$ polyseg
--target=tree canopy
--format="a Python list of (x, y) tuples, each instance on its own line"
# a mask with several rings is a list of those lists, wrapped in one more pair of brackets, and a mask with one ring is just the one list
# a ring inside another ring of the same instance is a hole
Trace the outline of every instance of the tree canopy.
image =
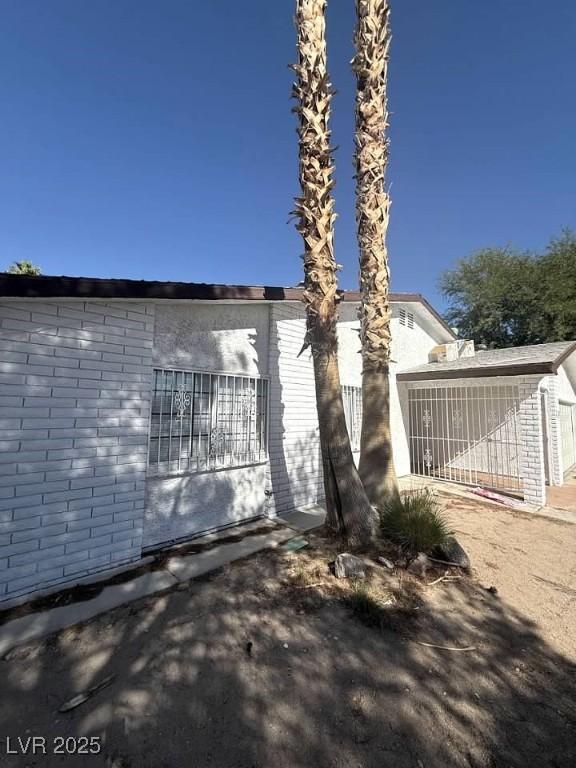
[(27, 260), (23, 260), (19, 261), (16, 261), (11, 264), (6, 271), (6, 273), (11, 274), (29, 275), (36, 276), (41, 274), (41, 268), (38, 266)]
[(495, 348), (576, 339), (576, 234), (570, 230), (564, 230), (561, 235), (552, 239), (543, 254), (521, 252), (508, 247), (482, 249), (459, 261), (454, 268), (444, 272), (440, 279), (440, 288), (451, 304), (444, 317), (451, 326), (456, 326), (461, 337), (474, 339), (476, 343)]

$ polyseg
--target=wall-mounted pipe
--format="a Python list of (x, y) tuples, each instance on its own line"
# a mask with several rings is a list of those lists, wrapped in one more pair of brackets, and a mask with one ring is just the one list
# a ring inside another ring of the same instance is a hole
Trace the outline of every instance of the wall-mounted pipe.
[(553, 459), (551, 445), (549, 423), (549, 412), (550, 408), (549, 403), (550, 390), (543, 379), (538, 386), (538, 392), (540, 396), (542, 412), (543, 444), (545, 452), (545, 478), (549, 485), (555, 485), (553, 466)]

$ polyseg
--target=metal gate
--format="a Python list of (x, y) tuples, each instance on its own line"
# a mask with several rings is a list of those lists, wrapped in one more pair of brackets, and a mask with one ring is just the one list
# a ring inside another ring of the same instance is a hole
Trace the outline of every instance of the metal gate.
[(455, 384), (436, 387), (414, 385), (408, 389), (411, 470), (414, 474), (509, 491), (519, 491), (522, 487), (520, 476), (520, 426), (519, 422), (520, 400), (518, 387), (514, 385), (494, 385), (460, 386)]
[(571, 469), (576, 463), (576, 405), (565, 401), (560, 401), (560, 422), (561, 440), (562, 466), (565, 473)]

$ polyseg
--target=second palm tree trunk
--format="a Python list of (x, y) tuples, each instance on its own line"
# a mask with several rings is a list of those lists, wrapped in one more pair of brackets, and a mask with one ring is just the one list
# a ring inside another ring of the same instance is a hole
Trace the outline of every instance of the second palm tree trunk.
[(390, 41), (389, 8), (387, 0), (356, 0), (357, 22), (355, 37), (356, 54), (352, 62), (357, 81), (355, 151), (356, 181), (356, 216), (360, 261), (361, 313), (361, 336), (363, 364), (361, 454), (359, 468), (361, 479), (372, 504), (381, 509), (389, 496), (398, 492), (393, 457), (390, 424), (390, 365), (391, 349), (389, 285), (389, 271), (386, 237), (389, 218), (390, 199), (385, 187), (385, 173), (388, 161), (387, 70)]

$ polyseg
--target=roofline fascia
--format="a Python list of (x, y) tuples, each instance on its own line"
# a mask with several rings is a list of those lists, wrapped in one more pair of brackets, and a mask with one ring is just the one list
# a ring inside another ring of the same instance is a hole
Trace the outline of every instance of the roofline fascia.
[(489, 366), (466, 369), (455, 369), (440, 371), (424, 371), (397, 373), (396, 377), (397, 381), (418, 381), (450, 379), (491, 377), (502, 376), (511, 376), (533, 374), (547, 374), (556, 373), (555, 361), (545, 363), (525, 363), (514, 365)]
[[(161, 281), (145, 281), (87, 277), (10, 275), (5, 273), (0, 275), (0, 298), (55, 298), (141, 300), (257, 301), (279, 302), (284, 301), (302, 301), (304, 288), (297, 287), (249, 286)], [(420, 303), (452, 338), (457, 339), (451, 329), (429, 302), (420, 293), (397, 293), (391, 292), (388, 297), (392, 303)], [(360, 291), (338, 291), (341, 301), (353, 303), (362, 301)]]

